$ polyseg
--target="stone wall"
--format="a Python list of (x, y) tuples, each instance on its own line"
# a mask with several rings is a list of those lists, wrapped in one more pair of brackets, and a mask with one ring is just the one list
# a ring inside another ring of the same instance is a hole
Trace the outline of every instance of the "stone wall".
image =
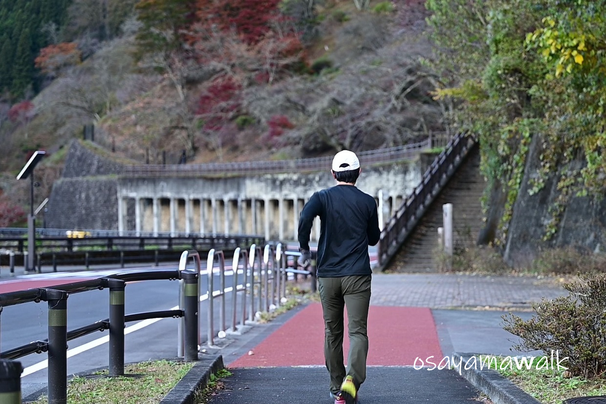
[[(560, 194), (557, 185), (565, 168), (561, 168), (548, 178), (543, 189), (534, 195), (530, 195), (530, 179), (537, 177), (540, 163), (541, 141), (539, 136), (535, 136), (530, 146), (521, 188), (514, 206), (512, 218), (509, 226), (505, 251), (505, 257), (509, 263), (515, 266), (527, 264), (536, 257), (540, 249), (570, 246), (580, 247), (593, 251), (604, 250), (606, 222), (606, 202), (601, 195), (593, 195), (586, 197), (572, 197), (567, 204), (557, 227), (558, 231), (554, 237), (548, 240), (543, 241), (548, 224), (552, 218), (550, 210)], [(583, 166), (583, 160), (579, 160), (569, 168), (577, 170)], [(494, 205), (492, 209), (498, 209), (499, 205)]]

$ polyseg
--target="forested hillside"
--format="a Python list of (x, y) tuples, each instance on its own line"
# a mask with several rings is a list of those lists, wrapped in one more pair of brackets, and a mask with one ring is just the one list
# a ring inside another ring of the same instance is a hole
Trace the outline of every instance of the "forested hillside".
[[(553, 245), (574, 242), (575, 229), (563, 231), (566, 218), (571, 227), (586, 220), (584, 245), (596, 249), (606, 236), (597, 224), (606, 220), (599, 207), (606, 188), (606, 160), (604, 156), (606, 118), (606, 0), (497, 0), (493, 1), (437, 0), (74, 0), (70, 2), (41, 0), (0, 0), (0, 51), (12, 54), (0, 77), (4, 90), (0, 103), (0, 139), (4, 150), (0, 170), (6, 173), (0, 181), (2, 212), (17, 212), (0, 225), (19, 221), (18, 211), (28, 204), (27, 185), (16, 183), (14, 177), (33, 149), (46, 149), (49, 155), (37, 170), (40, 186), (36, 194), (40, 200), (47, 196), (60, 171), (65, 148), (74, 137), (82, 137), (83, 127), (94, 127), (94, 141), (110, 155), (137, 164), (298, 158), (325, 155), (344, 148), (362, 150), (397, 145), (439, 132), (450, 134), (464, 130), (480, 139), (483, 172), (490, 184), (485, 196), (488, 230), (486, 240), (507, 249), (513, 238), (523, 244)], [(527, 238), (510, 236), (510, 227), (523, 228), (529, 220), (515, 219), (533, 202), (534, 233)], [(575, 218), (580, 211), (570, 206), (585, 206), (592, 216)]]
[(239, 0), (235, 1), (185, 0), (157, 0), (123, 1), (73, 0), (67, 9), (64, 23), (55, 27), (33, 60), (32, 68), (39, 79), (41, 92), (7, 93), (0, 103), (0, 137), (8, 153), (0, 160), (0, 170), (8, 173), (0, 185), (7, 205), (26, 208), (28, 200), (25, 184), (15, 183), (14, 176), (32, 150), (45, 149), (49, 155), (35, 172), (42, 178), (35, 197), (45, 198), (60, 172), (65, 147), (74, 137), (82, 137), (83, 126), (93, 126), (95, 141), (115, 157), (138, 163), (173, 163), (309, 157), (330, 153), (343, 148), (361, 150), (397, 145), (444, 130), (443, 112), (449, 103), (432, 99), (435, 77), (419, 59), (431, 51), (423, 32), (427, 12), (421, 0), (370, 2), (362, 0)]
[(39, 79), (35, 72), (33, 62), (40, 49), (48, 45), (52, 34), (65, 23), (67, 12), (67, 7), (71, 0), (0, 0), (0, 94), (9, 93), (15, 98), (23, 97), (26, 92), (37, 91), (40, 85)]

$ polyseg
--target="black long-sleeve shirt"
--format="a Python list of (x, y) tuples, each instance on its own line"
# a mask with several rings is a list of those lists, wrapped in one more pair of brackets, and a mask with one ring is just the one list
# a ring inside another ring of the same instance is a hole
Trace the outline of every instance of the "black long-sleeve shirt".
[(374, 198), (351, 185), (338, 185), (333, 187), (314, 193), (301, 212), (298, 229), (298, 239), (301, 249), (309, 250), (310, 231), (315, 217), (319, 216), (321, 220), (321, 229), (317, 255), (317, 270), (318, 277), (339, 277), (372, 274), (367, 246), (374, 245), (379, 241), (380, 233), (378, 225), (377, 205)]

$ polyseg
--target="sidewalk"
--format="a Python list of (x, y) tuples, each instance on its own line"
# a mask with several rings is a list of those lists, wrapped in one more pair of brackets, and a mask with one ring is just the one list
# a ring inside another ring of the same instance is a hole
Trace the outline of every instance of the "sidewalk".
[[(455, 370), (430, 370), (432, 362), (436, 365), (445, 360), (452, 361), (452, 353), (494, 354), (509, 355), (521, 354), (511, 350), (517, 339), (503, 329), (502, 315), (512, 311), (524, 318), (528, 318), (533, 314), (529, 311), (532, 302), (564, 295), (566, 291), (551, 280), (526, 277), (500, 277), (440, 274), (375, 274), (373, 278), (373, 292), (369, 317), (369, 337), (368, 376), (360, 392), (361, 403), (403, 403), (464, 404), (480, 400), (480, 392)], [(234, 375), (224, 380), (225, 388), (211, 399), (209, 403), (292, 403), (331, 403), (328, 393), (328, 375), (323, 363), (323, 326), (320, 303), (312, 303), (294, 310), (277, 319), (260, 334), (239, 342), (236, 347), (219, 350), (226, 366)]]

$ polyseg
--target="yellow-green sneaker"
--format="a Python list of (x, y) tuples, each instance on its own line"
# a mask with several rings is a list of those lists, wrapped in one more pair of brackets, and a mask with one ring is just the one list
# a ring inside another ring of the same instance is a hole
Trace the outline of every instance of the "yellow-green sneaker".
[(343, 382), (340, 389), (341, 396), (345, 399), (346, 404), (355, 404), (357, 401), (357, 389), (352, 376), (347, 375)]

